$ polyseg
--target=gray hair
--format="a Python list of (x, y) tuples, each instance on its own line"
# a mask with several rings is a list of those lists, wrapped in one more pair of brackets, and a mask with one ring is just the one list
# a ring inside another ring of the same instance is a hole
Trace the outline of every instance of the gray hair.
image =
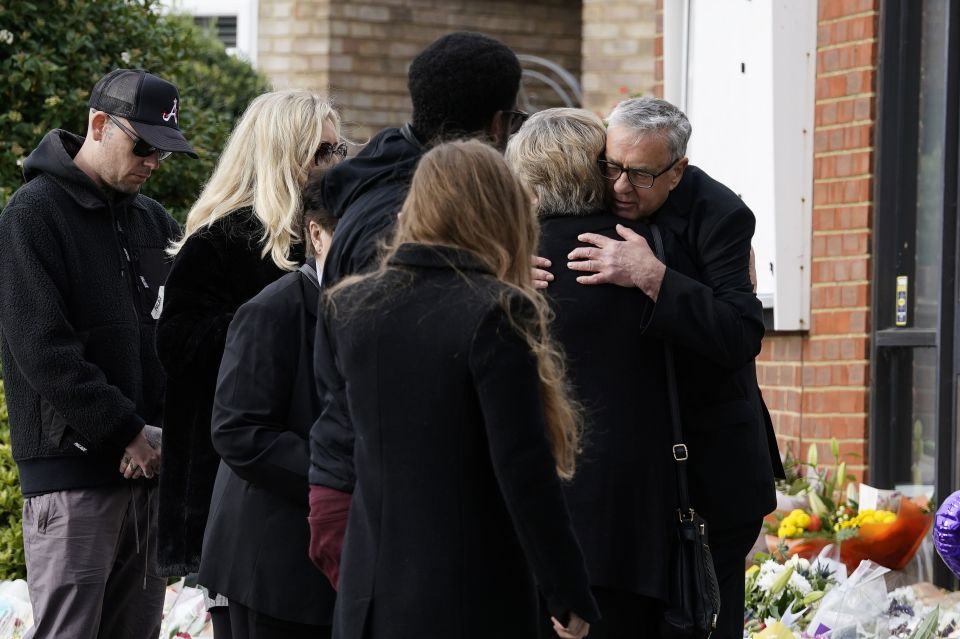
[(586, 110), (570, 108), (553, 108), (534, 113), (509, 142), (504, 156), (516, 175), (537, 199), (538, 215), (583, 215), (597, 213), (605, 210), (606, 185), (600, 173), (597, 162), (605, 147), (605, 131), (602, 120), (596, 115)]
[(686, 155), (686, 149), (692, 130), (690, 123), (685, 114), (674, 105), (662, 99), (650, 97), (640, 97), (621, 101), (608, 116), (608, 127), (621, 126), (634, 131), (639, 135), (652, 131), (663, 133), (673, 160), (678, 160)]

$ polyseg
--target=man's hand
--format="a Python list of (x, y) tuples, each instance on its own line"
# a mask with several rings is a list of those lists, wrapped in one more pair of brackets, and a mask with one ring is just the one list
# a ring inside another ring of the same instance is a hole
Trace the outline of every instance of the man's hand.
[(588, 233), (578, 236), (579, 241), (594, 245), (576, 248), (568, 256), (568, 268), (577, 271), (592, 272), (593, 274), (576, 277), (580, 284), (594, 284), (611, 283), (619, 286), (640, 288), (647, 296), (656, 302), (666, 269), (665, 265), (656, 258), (645, 238), (630, 229), (618, 224), (615, 228), (624, 241), (615, 240), (602, 235)]
[(555, 617), (551, 617), (554, 629), (558, 636), (564, 639), (581, 639), (589, 634), (589, 624), (574, 613), (570, 613), (570, 620), (567, 626), (563, 626)]
[(532, 269), (533, 283), (535, 288), (540, 289), (548, 288), (549, 282), (553, 281), (554, 277), (549, 271), (545, 270), (552, 265), (548, 259), (537, 256), (532, 257)]
[(119, 470), (126, 479), (136, 479), (142, 476), (149, 479), (159, 472), (161, 453), (159, 447), (155, 448), (151, 445), (151, 439), (156, 437), (154, 431), (161, 430), (151, 426), (144, 426), (125, 449)]

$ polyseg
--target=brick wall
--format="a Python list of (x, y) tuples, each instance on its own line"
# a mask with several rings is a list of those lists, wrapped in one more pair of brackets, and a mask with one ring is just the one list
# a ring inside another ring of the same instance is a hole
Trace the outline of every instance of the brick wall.
[[(337, 3), (332, 13), (334, 60), (343, 62), (331, 72), (330, 85), (342, 106), (346, 120), (364, 124), (362, 134), (368, 134), (382, 127), (404, 122), (411, 116), (406, 84), (406, 72), (410, 60), (430, 42), (448, 32), (459, 30), (479, 31), (501, 40), (519, 54), (537, 55), (558, 63), (578, 78), (580, 73), (580, 3), (567, 0), (506, 1), (492, 2), (477, 0), (354, 0), (349, 3)], [(540, 82), (524, 82), (528, 97), (548, 106), (558, 105), (547, 96), (548, 92)]]
[[(661, 74), (660, 85), (662, 91), (662, 8), (662, 0), (583, 0), (583, 71), (584, 107), (605, 116), (616, 103), (632, 94), (654, 95), (657, 85), (656, 60), (659, 55)], [(660, 49), (655, 48), (659, 33)]]
[(663, 4), (663, 0), (656, 0), (656, 37), (654, 43), (654, 83), (652, 89), (653, 95), (663, 98), (664, 86), (664, 45)]
[(866, 469), (870, 364), (869, 359), (873, 139), (877, 74), (877, 37), (879, 0), (820, 0), (818, 14), (812, 257), (811, 328), (808, 334), (767, 336), (758, 365), (759, 380), (778, 432), (782, 450), (789, 446), (795, 454), (804, 455), (810, 445), (819, 444), (822, 460), (829, 454), (826, 444), (832, 436), (840, 440), (842, 453), (855, 453), (858, 457), (849, 459), (851, 471), (863, 476)]
[[(409, 119), (411, 107), (407, 91), (406, 76), (409, 63), (416, 54), (437, 37), (455, 30), (479, 31), (502, 40), (519, 54), (528, 54), (550, 59), (579, 79), (581, 71), (581, 3), (577, 0), (353, 0), (344, 3), (327, 0), (263, 0), (260, 4), (260, 68), (268, 74), (275, 87), (303, 86), (323, 90), (329, 89), (354, 137), (361, 140), (383, 127), (402, 124)], [(555, 93), (535, 79), (524, 78), (525, 96), (539, 107), (560, 105)], [(530, 67), (543, 72), (543, 67)]]
[(307, 88), (325, 92), (329, 82), (330, 50), (330, 0), (260, 0), (258, 8), (258, 69), (267, 75), (275, 88)]

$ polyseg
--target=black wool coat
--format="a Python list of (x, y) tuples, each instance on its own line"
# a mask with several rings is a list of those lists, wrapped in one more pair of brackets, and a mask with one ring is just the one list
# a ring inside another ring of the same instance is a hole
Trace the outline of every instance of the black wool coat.
[(214, 488), (198, 579), (199, 583), (246, 607), (283, 620), (312, 625), (330, 625), (336, 596), (328, 581), (309, 559), (308, 495), (309, 431), (321, 408), (313, 371), (313, 349), (319, 292), (316, 276), (303, 271), (285, 275), (239, 308), (229, 328), (213, 407), (212, 437), (215, 450), (222, 458)]
[[(515, 322), (529, 322), (531, 307), (494, 278), (470, 252), (450, 248), (408, 244), (401, 246), (387, 273), (341, 291), (318, 324), (318, 348), (330, 348), (336, 370), (317, 370), (322, 382), (335, 390), (342, 374), (346, 410), (356, 435), (354, 453), (356, 479), (341, 562), (341, 577), (334, 623), (334, 636), (382, 639), (416, 637), (460, 638), (489, 637), (527, 639), (538, 636), (537, 582), (552, 613), (562, 618), (571, 610), (591, 622), (597, 618), (582, 557), (571, 526), (546, 436), (535, 359), (499, 300), (507, 298)], [(321, 418), (312, 430), (312, 482), (343, 489), (334, 459), (342, 456), (341, 424), (331, 425)]]
[(639, 291), (610, 284), (591, 286), (579, 284), (575, 278), (582, 273), (566, 268), (567, 254), (582, 243), (577, 238), (580, 233), (596, 233), (617, 239), (615, 224), (628, 226), (652, 242), (649, 228), (644, 222), (632, 222), (609, 215), (566, 215), (541, 217), (540, 254), (558, 267), (552, 269), (555, 278), (545, 291), (555, 315), (550, 330), (566, 356), (569, 380), (586, 413), (585, 438), (576, 476), (564, 488), (574, 527), (586, 558), (591, 585), (665, 600), (668, 596), (667, 563), (675, 536), (676, 498), (662, 341), (646, 336), (639, 328), (653, 310), (653, 302)]
[[(168, 378), (164, 407), (165, 418), (158, 518), (158, 561), (161, 575), (176, 576), (198, 571), (203, 535), (219, 459), (211, 443), (210, 427), (214, 392), (228, 327), (238, 307), (285, 274), (268, 256), (261, 258), (263, 226), (249, 209), (241, 209), (224, 217), (190, 237), (176, 256), (166, 283), (163, 308), (157, 328), (157, 352)], [(290, 257), (302, 261), (302, 253)]]
[(776, 507), (774, 475), (782, 476), (782, 467), (772, 426), (765, 418), (753, 360), (759, 354), (764, 333), (761, 303), (753, 292), (749, 276), (749, 253), (755, 226), (754, 215), (738, 196), (695, 166), (689, 166), (677, 187), (650, 220), (661, 227), (666, 241), (675, 242), (674, 248), (667, 250), (667, 269), (653, 310), (641, 327), (645, 336), (672, 344), (675, 349), (677, 379), (684, 434), (689, 451), (690, 504), (702, 514), (714, 530), (738, 527), (757, 522)]

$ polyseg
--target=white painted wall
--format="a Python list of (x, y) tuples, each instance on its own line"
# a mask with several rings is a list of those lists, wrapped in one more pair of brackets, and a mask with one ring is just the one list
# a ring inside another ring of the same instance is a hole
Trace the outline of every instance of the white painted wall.
[(237, 16), (237, 47), (227, 49), (228, 53), (244, 58), (256, 67), (258, 42), (257, 36), (258, 14), (258, 0), (161, 0), (161, 5), (170, 10), (197, 16), (222, 16), (233, 15)]
[(694, 128), (688, 151), (691, 162), (738, 193), (758, 217), (754, 242), (758, 271), (758, 293), (766, 308), (772, 308), (776, 330), (800, 330), (809, 329), (810, 261), (812, 188), (814, 94), (816, 50), (816, 3), (811, 0), (664, 0), (664, 95), (686, 112)]

